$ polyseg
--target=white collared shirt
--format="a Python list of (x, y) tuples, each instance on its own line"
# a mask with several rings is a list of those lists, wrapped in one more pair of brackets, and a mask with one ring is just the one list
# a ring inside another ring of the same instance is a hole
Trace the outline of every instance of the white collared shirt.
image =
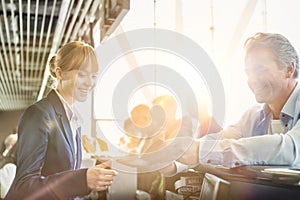
[(300, 86), (298, 83), (284, 106), (279, 117), (284, 128), (284, 131), (280, 133), (270, 133), (269, 127), (272, 120), (272, 116), (265, 104), (262, 108), (257, 106), (247, 111), (238, 123), (223, 130), (218, 133), (211, 134), (199, 139), (199, 162), (202, 164), (208, 164), (219, 165), (231, 168), (243, 165), (262, 165), (266, 164), (271, 165), (296, 165), (300, 166), (300, 122), (299, 118), (300, 112)]
[[(80, 116), (78, 112), (77, 112), (75, 108), (71, 107), (66, 101), (59, 93), (59, 92), (55, 90), (58, 96), (61, 101), (66, 112), (67, 117), (69, 121), (72, 132), (72, 137), (74, 146), (75, 154), (75, 158), (77, 158), (77, 144), (76, 135), (76, 131), (80, 126), (81, 128)], [(76, 166), (77, 159), (75, 159), (75, 165), (73, 166)]]

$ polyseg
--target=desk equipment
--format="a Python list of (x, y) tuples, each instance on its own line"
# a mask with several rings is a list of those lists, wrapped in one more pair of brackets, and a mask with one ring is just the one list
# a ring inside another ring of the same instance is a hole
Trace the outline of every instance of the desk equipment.
[(137, 187), (137, 173), (136, 169), (121, 164), (115, 161), (113, 161), (112, 165), (112, 169), (118, 169), (118, 174), (115, 178), (112, 185), (109, 188), (107, 194), (107, 199), (110, 200), (131, 200), (135, 199), (136, 195)]
[[(210, 166), (205, 167), (206, 172), (208, 172), (220, 178), (230, 182), (230, 188), (228, 200), (266, 200), (270, 199), (274, 200), (289, 199), (300, 199), (300, 175), (298, 171), (292, 169), (288, 166), (242, 166), (230, 169), (221, 168)], [(225, 200), (227, 198), (222, 198)]]
[(229, 182), (214, 175), (207, 173), (206, 173), (204, 177), (200, 194), (199, 200), (219, 200), (228, 199), (230, 188), (230, 184)]

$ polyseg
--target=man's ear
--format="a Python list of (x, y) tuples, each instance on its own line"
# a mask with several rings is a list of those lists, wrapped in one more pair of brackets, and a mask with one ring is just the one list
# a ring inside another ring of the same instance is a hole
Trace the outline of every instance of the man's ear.
[(62, 80), (62, 72), (61, 68), (57, 67), (56, 70), (56, 78), (60, 80)]
[(291, 62), (287, 68), (286, 77), (287, 78), (293, 78), (293, 76), (295, 72), (295, 66), (294, 62)]

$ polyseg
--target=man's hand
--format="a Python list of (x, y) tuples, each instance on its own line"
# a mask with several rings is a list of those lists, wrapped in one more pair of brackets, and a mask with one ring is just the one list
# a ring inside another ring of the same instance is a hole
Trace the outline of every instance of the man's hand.
[(199, 142), (194, 140), (193, 141), (191, 144), (185, 151), (177, 160), (182, 163), (188, 165), (195, 165), (199, 163)]
[(169, 177), (175, 175), (177, 171), (177, 170), (176, 166), (174, 162), (173, 162), (167, 166), (163, 168), (159, 169), (159, 173), (160, 171), (165, 177)]
[(87, 186), (91, 189), (97, 191), (99, 191), (106, 190), (108, 186), (110, 186), (112, 183), (114, 178), (118, 173), (117, 171), (109, 169), (106, 169), (111, 167), (111, 161), (107, 161), (107, 162), (97, 165), (94, 167), (88, 169), (87, 172)]
[[(116, 160), (117, 162), (133, 167), (137, 167), (138, 171), (145, 172), (157, 170), (159, 170), (168, 166), (175, 160), (176, 160), (181, 157), (182, 157), (182, 155), (186, 154), (185, 151), (190, 150), (190, 146), (193, 141), (194, 140), (190, 137), (177, 137), (171, 140), (165, 141), (164, 145), (157, 149), (157, 151), (153, 151), (149, 153), (144, 153), (136, 155), (134, 155), (122, 158)], [(195, 157), (199, 154), (197, 152), (193, 152), (193, 153)]]

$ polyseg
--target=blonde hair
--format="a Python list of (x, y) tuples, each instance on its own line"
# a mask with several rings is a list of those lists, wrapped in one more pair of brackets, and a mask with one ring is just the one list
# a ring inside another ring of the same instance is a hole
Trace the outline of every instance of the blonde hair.
[(74, 41), (66, 44), (60, 48), (54, 56), (53, 55), (49, 62), (50, 72), (50, 73), (52, 77), (56, 78), (56, 72), (57, 68), (60, 68), (62, 72), (80, 69), (82, 65), (87, 59), (91, 59), (92, 63), (98, 66), (97, 58), (93, 47), (86, 43), (79, 41)]

